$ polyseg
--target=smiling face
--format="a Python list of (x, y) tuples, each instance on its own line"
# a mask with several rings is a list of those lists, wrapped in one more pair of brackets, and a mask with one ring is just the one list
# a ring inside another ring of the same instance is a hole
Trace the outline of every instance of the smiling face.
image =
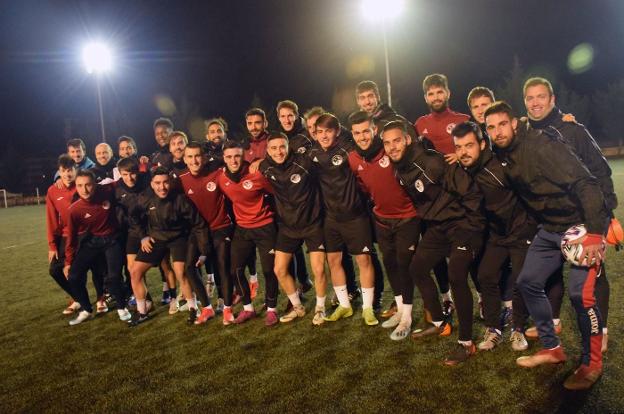
[(311, 116), (307, 119), (306, 120), (306, 127), (310, 137), (315, 140), (316, 140), (316, 129), (315, 125), (316, 121), (320, 115), (315, 115), (317, 116)]
[(371, 145), (376, 132), (374, 127), (369, 120), (358, 124), (353, 124), (351, 127), (351, 131), (355, 142), (358, 147), (363, 150), (367, 150)]
[(203, 166), (204, 157), (200, 148), (192, 148), (186, 147), (184, 151), (184, 161), (189, 171), (193, 175), (197, 175), (201, 170)]
[(62, 182), (65, 187), (69, 187), (75, 182), (77, 170), (76, 167), (69, 168), (65, 168), (61, 166), (58, 171), (59, 171), (59, 175)]
[(339, 132), (339, 130), (329, 127), (318, 125), (315, 133), (317, 141), (323, 150), (326, 150), (333, 146), (335, 142)]
[(121, 141), (119, 144), (118, 153), (120, 158), (127, 158), (136, 154), (136, 149), (130, 142), (126, 141)]
[(507, 113), (500, 112), (502, 113), (495, 113), (491, 114), (486, 117), (486, 126), (487, 132), (494, 145), (500, 148), (507, 148), (512, 143), (515, 136), (515, 130), (517, 126), (517, 119), (515, 118), (511, 119)]
[(527, 113), (530, 119), (538, 121), (543, 119), (550, 114), (555, 105), (555, 96), (551, 94), (548, 88), (542, 84), (537, 84), (527, 88), (525, 93), (524, 100), (525, 106), (527, 110)]
[(294, 128), (297, 116), (291, 108), (283, 107), (279, 109), (278, 115), (278, 119), (284, 131), (289, 132)]
[(137, 181), (138, 175), (136, 172), (127, 170), (120, 170), (120, 175), (122, 180), (127, 187), (132, 188), (135, 186)]
[(92, 197), (93, 193), (94, 193), (96, 184), (90, 176), (80, 176), (75, 179), (76, 186), (76, 190), (80, 198), (87, 200)]
[(111, 159), (113, 155), (112, 148), (108, 144), (102, 143), (95, 146), (95, 156), (98, 163), (103, 166), (108, 164)]
[(273, 161), (277, 164), (283, 164), (288, 156), (288, 140), (281, 138), (274, 138), (269, 141), (267, 145), (267, 153)]
[(151, 181), (151, 187), (154, 192), (158, 197), (162, 199), (166, 198), (169, 192), (170, 188), (170, 179), (169, 175), (165, 174), (160, 174), (154, 176)]
[(169, 138), (172, 131), (172, 129), (165, 125), (157, 125), (155, 129), (154, 130), (155, 139), (159, 147), (165, 147), (169, 142)]
[(484, 114), (487, 108), (491, 105), (493, 101), (489, 97), (485, 96), (480, 96), (473, 98), (470, 102), (470, 110), (473, 117), (479, 124), (485, 123)]
[(268, 122), (260, 115), (250, 115), (246, 117), (246, 126), (248, 131), (253, 138), (256, 138), (261, 135), (264, 130), (268, 127)]
[(208, 129), (206, 135), (206, 139), (214, 144), (219, 145), (224, 141), (226, 135), (223, 127), (221, 124), (214, 122), (208, 126)]
[(356, 99), (358, 107), (363, 111), (368, 112), (366, 113), (372, 114), (379, 104), (379, 98), (376, 94), (374, 90), (370, 89), (372, 90), (367, 90), (357, 94)]
[(76, 147), (72, 146), (68, 146), (68, 154), (73, 160), (76, 164), (80, 164), (84, 158), (85, 156), (85, 152), (81, 145)]
[(385, 151), (388, 156), (393, 162), (397, 162), (402, 159), (408, 146), (411, 142), (411, 136), (404, 134), (402, 130), (398, 128), (393, 128), (383, 132), (382, 139)]
[(186, 146), (186, 143), (183, 136), (178, 135), (174, 135), (176, 136), (172, 137), (169, 143), (169, 150), (173, 157), (174, 161), (182, 161), (184, 154), (184, 150)]
[(229, 148), (224, 150), (223, 157), (226, 166), (231, 173), (237, 173), (241, 168), (243, 160), (243, 150), (240, 148)]

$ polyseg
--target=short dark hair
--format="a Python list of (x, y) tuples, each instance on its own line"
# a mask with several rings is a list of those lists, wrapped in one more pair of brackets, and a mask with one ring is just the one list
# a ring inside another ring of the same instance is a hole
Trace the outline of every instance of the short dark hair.
[(435, 73), (426, 76), (423, 81), (423, 92), (426, 94), (428, 90), (432, 87), (436, 86), (448, 90), (448, 82), (447, 77), (443, 74)]
[(380, 97), (380, 94), (379, 89), (377, 85), (374, 81), (369, 80), (365, 80), (358, 83), (355, 90), (356, 96), (362, 93), (367, 91), (372, 90), (376, 96), (379, 101)]
[(163, 117), (159, 117), (161, 118), (156, 119), (153, 124), (153, 129), (156, 129), (156, 127), (161, 126), (165, 126), (170, 129), (174, 128), (173, 122), (168, 118)]
[(524, 83), (523, 88), (523, 97), (526, 96), (526, 92), (528, 88), (534, 86), (541, 85), (545, 86), (548, 90), (549, 92), (549, 96), (550, 96), (554, 95), (554, 91), (551, 82), (545, 78), (541, 77), (534, 77), (530, 78)]
[(255, 116), (253, 115), (261, 116), (264, 122), (265, 120), (266, 122), (266, 113), (260, 108), (255, 107), (248, 110), (245, 114), (245, 119), (250, 116)]
[(81, 169), (77, 171), (76, 178), (81, 177), (88, 177), (94, 182), (97, 180), (93, 171), (89, 169)]
[(63, 154), (58, 157), (57, 166), (57, 168), (61, 168), (68, 169), (76, 168), (76, 165), (73, 159), (67, 154)]
[(469, 108), (470, 108), (472, 100), (477, 98), (480, 97), (486, 97), (490, 99), (494, 103), (495, 99), (493, 91), (488, 88), (484, 86), (475, 86), (469, 93), (467, 97), (467, 103)]
[(223, 147), (223, 151), (227, 150), (225, 149), (230, 149), (234, 148), (243, 150), (242, 144), (237, 141), (233, 140), (228, 140), (224, 143)]
[(288, 137), (283, 133), (278, 131), (274, 131), (270, 133), (267, 139), (267, 142), (276, 139), (285, 139), (288, 143)]
[(398, 129), (402, 131), (403, 135), (408, 135), (406, 123), (400, 120), (395, 120), (389, 122), (385, 124), (381, 130), (380, 135), (381, 137), (387, 131), (395, 129)]
[(86, 147), (85, 144), (83, 140), (79, 138), (74, 138), (76, 139), (71, 139), (67, 141), (67, 148), (71, 147), (76, 148), (81, 147), (83, 151), (87, 152), (86, 151)]
[(224, 132), (228, 132), (228, 125), (226, 121), (221, 117), (215, 117), (217, 118), (213, 118), (206, 121), (205, 122), (206, 133), (208, 132), (208, 128), (213, 124), (217, 124), (221, 126)]
[(484, 114), (484, 119), (493, 114), (502, 113), (506, 113), (510, 119), (514, 118), (512, 107), (508, 103), (504, 101), (496, 101), (486, 110)]
[(135, 141), (133, 138), (123, 135), (125, 136), (120, 136), (117, 141), (117, 142), (119, 146), (122, 142), (126, 142), (130, 144), (135, 150), (136, 151), (137, 150), (137, 146)]
[(465, 121), (455, 126), (451, 133), (453, 137), (461, 138), (464, 137), (470, 133), (472, 133), (476, 136), (477, 142), (483, 141), (483, 137), (481, 129), (477, 124), (471, 121)]
[(336, 116), (328, 112), (326, 112), (318, 117), (315, 123), (315, 128), (320, 126), (325, 128), (329, 128), (337, 130), (340, 130), (340, 122)]
[(373, 123), (373, 120), (371, 115), (365, 111), (357, 111), (349, 115), (348, 120), (348, 121), (351, 126), (362, 123), (367, 122)]
[(279, 111), (283, 108), (287, 108), (294, 112), (295, 116), (299, 116), (298, 106), (297, 105), (294, 101), (290, 100), (284, 100), (277, 103), (276, 111), (279, 116)]
[(195, 141), (192, 141), (188, 143), (185, 149), (199, 149), (201, 154), (203, 155), (204, 153), (203, 145)]
[(166, 167), (160, 166), (158, 167), (156, 167), (152, 172), (152, 180), (155, 176), (160, 175), (165, 175), (169, 176), (169, 171)]
[(117, 163), (117, 167), (119, 171), (126, 171), (134, 173), (138, 173), (139, 169), (139, 164), (137, 160), (135, 158), (131, 157), (126, 157), (128, 158), (123, 158), (118, 161)]
[(319, 116), (327, 112), (323, 107), (319, 106), (314, 106), (306, 111), (303, 116), (306, 120), (314, 116)]

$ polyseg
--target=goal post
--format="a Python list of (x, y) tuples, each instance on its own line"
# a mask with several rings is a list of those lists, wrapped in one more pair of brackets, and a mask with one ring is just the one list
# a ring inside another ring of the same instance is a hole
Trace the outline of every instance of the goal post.
[(8, 208), (7, 197), (7, 191), (4, 189), (0, 189), (1, 194), (2, 193), (4, 205), (5, 208)]

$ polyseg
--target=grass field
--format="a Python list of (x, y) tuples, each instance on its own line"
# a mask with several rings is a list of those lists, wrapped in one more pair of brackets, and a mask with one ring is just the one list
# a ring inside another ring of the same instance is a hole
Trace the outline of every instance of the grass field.
[[(364, 327), (359, 310), (351, 319), (318, 327), (311, 326), (311, 315), (288, 326), (265, 328), (261, 318), (241, 326), (223, 327), (218, 319), (200, 327), (190, 327), (185, 324), (186, 314), (168, 315), (165, 307), (159, 307), (153, 320), (131, 330), (112, 313), (75, 327), (68, 327), (68, 318), (61, 315), (66, 298), (47, 273), (44, 207), (33, 206), (0, 210), (0, 374), (0, 412), (190, 412), (289, 412), (434, 412), (457, 413), (575, 412), (598, 413), (624, 412), (624, 339), (622, 333), (624, 313), (620, 301), (624, 294), (624, 255), (609, 249), (607, 269), (611, 283), (610, 342), (603, 378), (591, 391), (574, 393), (564, 391), (560, 383), (576, 366), (580, 343), (573, 312), (566, 299), (562, 313), (564, 328), (562, 339), (570, 359), (564, 366), (523, 370), (514, 365), (517, 356), (506, 343), (491, 353), (479, 353), (462, 367), (448, 368), (440, 364), (457, 337), (415, 344), (411, 339), (396, 343), (387, 338), (390, 332), (380, 327)], [(624, 203), (624, 160), (612, 162), (618, 195)], [(153, 292), (160, 292), (160, 277), (152, 271), (148, 277)], [(475, 321), (475, 340), (482, 334), (482, 323)], [(314, 300), (310, 291), (306, 307), (313, 310)], [(624, 208), (618, 209), (618, 217), (624, 222)], [(415, 303), (416, 318), (420, 317), (420, 303)], [(280, 308), (285, 307), (286, 297), (280, 296)], [(254, 303), (259, 307), (262, 299), (260, 294)], [(391, 295), (388, 287), (385, 296), (389, 303)], [(534, 342), (528, 351), (539, 349)]]

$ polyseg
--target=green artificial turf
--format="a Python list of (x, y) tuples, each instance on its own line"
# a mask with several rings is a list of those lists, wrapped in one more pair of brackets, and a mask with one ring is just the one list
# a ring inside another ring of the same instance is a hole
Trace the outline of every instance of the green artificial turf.
[[(624, 255), (609, 248), (607, 267), (611, 284), (610, 341), (603, 378), (590, 392), (565, 392), (560, 383), (574, 370), (580, 347), (574, 314), (567, 299), (562, 310), (563, 342), (570, 359), (564, 366), (523, 370), (514, 365), (518, 353), (512, 352), (507, 341), (493, 352), (480, 352), (461, 367), (448, 368), (441, 364), (457, 336), (416, 343), (410, 339), (397, 343), (388, 339), (389, 329), (364, 326), (359, 308), (352, 318), (319, 327), (311, 326), (314, 292), (308, 292), (306, 306), (310, 312), (304, 319), (266, 329), (262, 317), (241, 326), (223, 327), (219, 317), (204, 326), (186, 326), (186, 313), (169, 316), (166, 307), (159, 306), (151, 320), (135, 329), (128, 328), (113, 312), (72, 328), (61, 312), (66, 304), (64, 295), (47, 273), (44, 207), (35, 206), (0, 209), (0, 412), (200, 412), (242, 413), (253, 412), (435, 412), (453, 413), (578, 412), (597, 413), (624, 412), (624, 376), (622, 346)], [(624, 161), (611, 161), (617, 193), (624, 201)], [(161, 287), (160, 277), (153, 269), (148, 276), (151, 292), (159, 294)], [(483, 329), (482, 323), (475, 318), (475, 340), (479, 340)], [(416, 299), (414, 319), (421, 318), (421, 302)], [(386, 283), (385, 302), (390, 303), (392, 295)], [(258, 309), (262, 302), (262, 289), (254, 303)], [(624, 223), (624, 208), (618, 209), (618, 216)], [(540, 348), (534, 342), (526, 354)], [(287, 299), (280, 294), (280, 311)]]

